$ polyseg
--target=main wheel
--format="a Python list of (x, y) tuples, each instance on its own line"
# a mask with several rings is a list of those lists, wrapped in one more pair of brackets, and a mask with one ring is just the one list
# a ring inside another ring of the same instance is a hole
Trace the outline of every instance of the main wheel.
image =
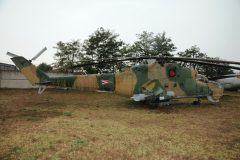
[(200, 105), (201, 104), (201, 100), (199, 99), (195, 101), (194, 100), (192, 104), (195, 105)]
[(153, 100), (149, 100), (148, 103), (150, 109), (156, 109), (160, 104), (160, 100), (157, 98)]

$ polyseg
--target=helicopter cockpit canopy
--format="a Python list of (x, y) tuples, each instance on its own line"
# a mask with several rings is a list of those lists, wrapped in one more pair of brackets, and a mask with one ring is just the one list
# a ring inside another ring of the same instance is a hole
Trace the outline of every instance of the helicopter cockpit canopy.
[(209, 81), (208, 78), (204, 75), (200, 74), (197, 74), (196, 80), (199, 81), (206, 83), (210, 82)]

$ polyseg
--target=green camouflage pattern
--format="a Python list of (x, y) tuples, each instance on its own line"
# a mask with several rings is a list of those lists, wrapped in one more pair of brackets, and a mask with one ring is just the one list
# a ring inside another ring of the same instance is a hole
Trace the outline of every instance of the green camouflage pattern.
[[(197, 80), (197, 72), (192, 69), (186, 68), (174, 63), (159, 64), (159, 63), (137, 65), (130, 68), (126, 68), (125, 71), (117, 73), (100, 74), (92, 75), (82, 75), (59, 77), (50, 77), (42, 71), (38, 69), (29, 61), (24, 58), (19, 56), (11, 58), (12, 60), (19, 69), (33, 85), (38, 85), (55, 86), (67, 88), (71, 88), (83, 90), (98, 91), (102, 91), (115, 92), (115, 93), (123, 96), (132, 97), (133, 100), (138, 101), (147, 101), (156, 102), (167, 101), (176, 98), (197, 98), (210, 97), (210, 101), (218, 101), (223, 93), (223, 89), (219, 85), (212, 82), (205, 83)], [(174, 76), (170, 76), (172, 70), (175, 72)]]

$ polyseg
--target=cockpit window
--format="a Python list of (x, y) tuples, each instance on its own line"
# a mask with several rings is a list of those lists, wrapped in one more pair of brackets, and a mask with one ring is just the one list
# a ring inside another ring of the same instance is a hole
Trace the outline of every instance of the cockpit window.
[(196, 80), (206, 83), (208, 83), (208, 78), (206, 76), (199, 74), (197, 74), (197, 76)]

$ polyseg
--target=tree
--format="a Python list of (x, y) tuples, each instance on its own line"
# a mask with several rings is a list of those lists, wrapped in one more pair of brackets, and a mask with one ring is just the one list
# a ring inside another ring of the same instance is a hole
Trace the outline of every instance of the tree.
[[(181, 62), (180, 64), (183, 66), (188, 67), (192, 67), (198, 71), (199, 73), (204, 75), (208, 77), (214, 77), (223, 75), (228, 74), (232, 74), (233, 72), (232, 70), (227, 68), (221, 67), (217, 67), (206, 65), (193, 63), (189, 63)], [(219, 60), (219, 58), (213, 58), (206, 55), (208, 54), (200, 52), (200, 48), (195, 45), (196, 46), (192, 46), (190, 49), (186, 49), (184, 52), (180, 52), (177, 54), (181, 57), (201, 58), (208, 59)]]
[(81, 51), (81, 43), (78, 41), (80, 40), (74, 40), (70, 42), (65, 42), (65, 43), (61, 41), (58, 42), (56, 47), (53, 47), (57, 49), (57, 51), (54, 56), (54, 58), (56, 61), (56, 63), (54, 65), (55, 68), (59, 69), (64, 72), (69, 72), (73, 73), (74, 71), (74, 62), (83, 57), (83, 55)]
[[(207, 58), (207, 55), (206, 54), (201, 52), (200, 49), (200, 48), (195, 45), (193, 46), (188, 49), (187, 49), (183, 52), (176, 53), (181, 57), (185, 57), (196, 58)], [(193, 67), (194, 69), (201, 70), (203, 66), (199, 64), (193, 63), (186, 63), (182, 62), (181, 65), (187, 67)]]
[[(90, 60), (98, 62), (101, 61), (106, 61), (103, 59), (110, 58), (124, 57), (124, 52), (122, 52), (123, 46), (124, 46), (124, 42), (123, 41), (118, 39), (119, 35), (112, 32), (101, 27), (102, 28), (97, 29), (92, 35), (90, 35), (88, 39), (84, 41), (83, 48), (84, 54), (85, 54), (83, 59), (86, 60)], [(98, 64), (100, 65), (92, 66), (87, 66), (83, 68), (88, 72), (86, 73), (96, 73), (109, 72), (113, 72), (117, 69), (118, 71), (119, 67), (118, 69), (116, 64)]]
[(166, 33), (165, 32), (156, 34), (155, 36), (153, 32), (151, 32), (144, 31), (140, 34), (137, 34), (137, 36), (138, 40), (133, 44), (133, 52), (135, 52), (136, 56), (172, 56), (172, 52), (176, 50), (176, 48), (174, 44), (171, 39), (166, 37)]
[(45, 72), (51, 71), (52, 70), (52, 66), (47, 64), (43, 62), (44, 63), (39, 64), (37, 68)]

